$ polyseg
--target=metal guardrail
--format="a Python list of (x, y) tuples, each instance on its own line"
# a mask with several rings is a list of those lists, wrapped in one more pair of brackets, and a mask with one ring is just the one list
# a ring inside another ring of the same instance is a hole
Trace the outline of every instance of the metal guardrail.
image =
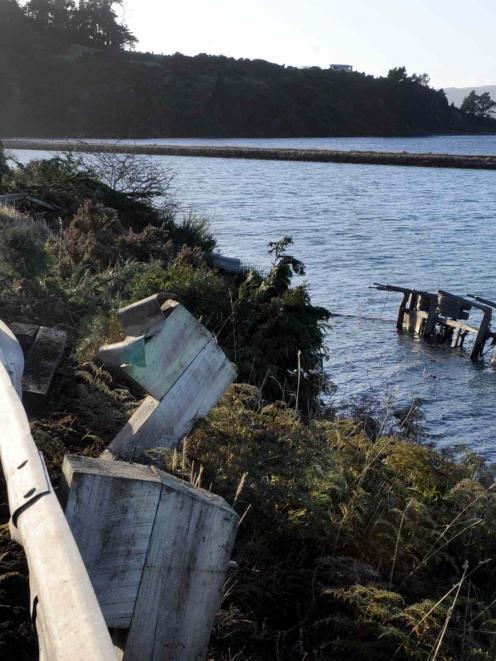
[(50, 482), (43, 459), (32, 438), (27, 417), (20, 398), (24, 359), (22, 350), (15, 337), (6, 325), (0, 321), (0, 451), (1, 462), (7, 486), (10, 514), (10, 529), (12, 538), (23, 546), (28, 561), (32, 616), (37, 628), (41, 661), (110, 661), (117, 657), (95, 594), (74, 538)]

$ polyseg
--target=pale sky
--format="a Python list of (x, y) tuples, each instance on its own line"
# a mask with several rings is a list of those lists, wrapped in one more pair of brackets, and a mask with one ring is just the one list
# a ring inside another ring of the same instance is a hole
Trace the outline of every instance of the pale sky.
[(433, 87), (466, 86), (496, 84), (496, 0), (264, 0), (125, 0), (124, 19), (139, 40), (138, 50), (169, 54), (177, 51), (187, 55), (194, 55), (202, 52), (236, 57), (259, 58), (285, 65), (328, 67), (330, 63), (352, 64), (356, 70), (381, 76), (394, 66), (406, 66), (409, 73), (429, 73)]

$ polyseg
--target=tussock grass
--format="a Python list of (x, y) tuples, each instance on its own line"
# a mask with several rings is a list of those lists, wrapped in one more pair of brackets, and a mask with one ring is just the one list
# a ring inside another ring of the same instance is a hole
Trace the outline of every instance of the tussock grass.
[(181, 476), (192, 469), (202, 476), (202, 485), (225, 497), (242, 516), (234, 557), (240, 567), (228, 580), (222, 609), (212, 641), (211, 659), (444, 659), (494, 658), (496, 651), (493, 632), (496, 541), (492, 533), (496, 520), (493, 469), (476, 456), (466, 455), (456, 461), (429, 447), (395, 436), (372, 438), (353, 420), (301, 422), (292, 407), (274, 404), (262, 407), (255, 387), (234, 386), (219, 407), (190, 435), (180, 463), (171, 453), (160, 457), (166, 467)]

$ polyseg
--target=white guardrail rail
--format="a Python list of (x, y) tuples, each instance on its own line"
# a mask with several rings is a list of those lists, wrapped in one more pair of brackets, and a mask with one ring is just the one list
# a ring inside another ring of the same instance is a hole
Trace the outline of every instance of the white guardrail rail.
[(117, 657), (89, 577), (70, 529), (50, 482), (43, 458), (33, 440), (25, 411), (20, 398), (24, 358), (22, 350), (14, 335), (4, 323), (0, 321), (0, 456), (7, 487), (10, 513), (10, 529), (12, 538), (23, 546), (28, 561), (32, 614), (38, 634), (41, 661), (109, 661)]

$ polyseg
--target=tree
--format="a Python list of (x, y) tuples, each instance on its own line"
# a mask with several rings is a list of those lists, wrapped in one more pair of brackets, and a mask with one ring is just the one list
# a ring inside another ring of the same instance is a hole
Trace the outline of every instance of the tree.
[(121, 49), (127, 46), (132, 47), (137, 40), (127, 27), (118, 23), (114, 5), (122, 5), (123, 0), (79, 0), (76, 5), (76, 0), (29, 0), (24, 8), (25, 16), (32, 20), (36, 27), (43, 29), (54, 29), (66, 32), (74, 41), (92, 46)]
[(414, 73), (410, 76), (407, 72), (406, 67), (397, 67), (389, 70), (387, 78), (392, 81), (397, 83), (406, 82), (416, 83), (425, 87), (428, 87), (430, 82), (430, 78), (427, 73), (419, 74)]
[(491, 99), (489, 92), (484, 92), (479, 96), (473, 89), (465, 98), (461, 107), (462, 111), (481, 117), (490, 117), (494, 108), (496, 107), (496, 102)]
[(123, 0), (80, 0), (78, 7), (74, 13), (73, 28), (90, 45), (120, 49), (127, 46), (133, 47), (137, 40), (127, 27), (118, 23), (114, 5), (122, 5)]
[(413, 73), (411, 77), (411, 81), (415, 83), (419, 84), (425, 87), (428, 87), (430, 82), (430, 77), (427, 73), (417, 74)]
[(3, 29), (12, 29), (12, 27), (17, 26), (23, 18), (23, 12), (16, 0), (0, 0), (0, 27)]
[(402, 67), (396, 67), (389, 70), (387, 78), (391, 81), (396, 83), (408, 81), (409, 77), (406, 70), (406, 67)]
[(45, 28), (53, 28), (61, 30), (71, 30), (72, 15), (75, 9), (75, 4), (73, 0), (29, 0), (25, 7), (25, 14), (34, 21), (38, 27)]
[(171, 170), (163, 167), (153, 159), (136, 154), (121, 154), (108, 150), (103, 149), (102, 151), (80, 159), (80, 166), (82, 171), (86, 170), (91, 177), (102, 182), (114, 190), (127, 195), (135, 199), (150, 202), (156, 197), (165, 198), (168, 194), (172, 178)]

